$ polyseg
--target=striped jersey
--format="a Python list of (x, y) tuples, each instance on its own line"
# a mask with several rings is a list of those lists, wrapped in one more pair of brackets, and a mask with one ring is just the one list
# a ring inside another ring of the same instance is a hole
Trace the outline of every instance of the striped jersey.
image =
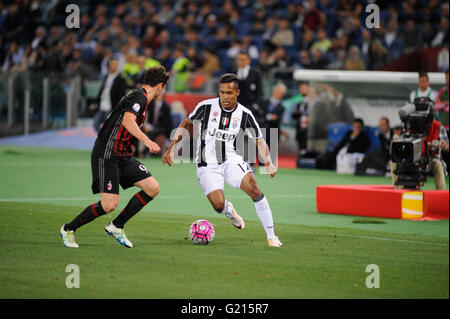
[(198, 166), (210, 166), (219, 165), (229, 159), (238, 157), (242, 158), (238, 151), (242, 149), (243, 143), (243, 137), (246, 135), (253, 139), (262, 138), (262, 134), (259, 126), (250, 110), (238, 103), (236, 108), (232, 110), (226, 110), (221, 106), (219, 97), (200, 102), (189, 116), (189, 120), (194, 124), (194, 135), (197, 139), (195, 161)]
[(145, 120), (148, 106), (148, 99), (144, 87), (130, 92), (125, 95), (113, 109), (104, 123), (98, 135), (96, 142), (97, 151), (103, 153), (105, 160), (114, 157), (128, 157), (133, 155), (133, 145), (136, 139), (122, 124), (123, 118), (125, 112), (130, 112), (136, 115), (136, 121), (139, 127), (141, 127)]

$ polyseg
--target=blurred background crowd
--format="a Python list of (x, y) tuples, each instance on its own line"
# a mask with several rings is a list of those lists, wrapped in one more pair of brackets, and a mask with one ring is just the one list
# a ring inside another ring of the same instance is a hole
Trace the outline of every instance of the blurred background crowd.
[[(206, 78), (215, 77), (234, 69), (235, 59), (240, 51), (245, 50), (249, 53), (252, 66), (260, 70), (263, 77), (274, 68), (290, 67), (312, 69), (357, 70), (378, 70), (405, 54), (421, 48), (440, 47), (448, 44), (448, 33), (449, 3), (437, 0), (377, 1), (380, 10), (380, 28), (369, 29), (365, 27), (366, 12), (365, 7), (372, 1), (344, 0), (217, 0), (205, 1), (201, 0), (103, 1), (65, 1), (8, 0), (0, 2), (0, 65), (2, 71), (19, 71), (26, 70), (80, 74), (85, 77), (101, 79), (108, 73), (107, 62), (114, 55), (119, 61), (119, 67), (129, 86), (133, 86), (142, 68), (161, 64), (181, 77), (175, 89), (181, 92), (186, 89), (182, 79), (190, 72), (202, 73)], [(80, 9), (80, 29), (65, 28), (66, 7), (70, 3), (76, 3)]]

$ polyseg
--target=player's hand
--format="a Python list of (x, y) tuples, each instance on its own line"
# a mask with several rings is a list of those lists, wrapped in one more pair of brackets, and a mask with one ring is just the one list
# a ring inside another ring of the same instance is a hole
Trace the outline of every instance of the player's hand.
[(162, 160), (163, 165), (167, 164), (166, 163), (170, 166), (174, 165), (173, 164), (174, 152), (170, 149), (163, 155)]
[(161, 152), (159, 145), (154, 142), (150, 140), (148, 140), (145, 142), (145, 146), (149, 149), (150, 153), (157, 153)]
[(267, 173), (270, 174), (271, 179), (272, 178), (276, 175), (277, 171), (277, 169), (275, 165), (274, 166), (272, 162), (268, 162), (270, 163), (266, 163), (265, 165)]

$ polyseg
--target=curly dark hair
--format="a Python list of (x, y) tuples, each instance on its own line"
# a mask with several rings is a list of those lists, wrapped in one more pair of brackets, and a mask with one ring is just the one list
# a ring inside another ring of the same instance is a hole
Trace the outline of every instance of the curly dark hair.
[(152, 87), (154, 87), (160, 83), (166, 84), (170, 76), (169, 75), (164, 66), (156, 66), (146, 70), (144, 75), (142, 84), (148, 85)]

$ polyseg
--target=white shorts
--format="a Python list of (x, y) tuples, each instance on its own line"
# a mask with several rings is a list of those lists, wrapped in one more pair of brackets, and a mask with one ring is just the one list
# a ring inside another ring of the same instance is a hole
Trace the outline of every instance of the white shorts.
[(230, 159), (219, 165), (198, 167), (197, 170), (197, 174), (198, 180), (204, 194), (207, 195), (213, 191), (219, 189), (224, 190), (224, 181), (230, 186), (234, 188), (240, 188), (241, 182), (245, 175), (252, 171), (251, 167), (245, 161), (237, 159)]

